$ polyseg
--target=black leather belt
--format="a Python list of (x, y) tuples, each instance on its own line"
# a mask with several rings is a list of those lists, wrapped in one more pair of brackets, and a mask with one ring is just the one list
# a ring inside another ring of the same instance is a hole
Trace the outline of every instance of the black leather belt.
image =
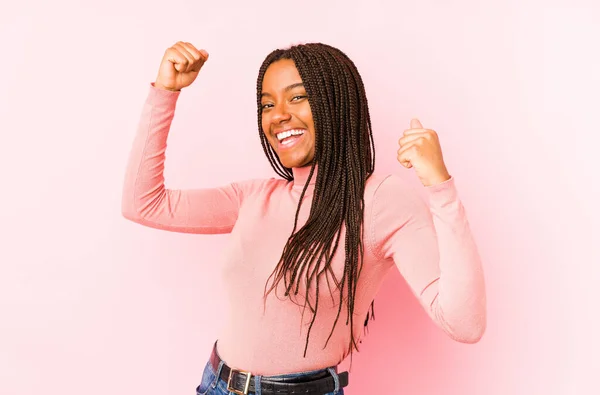
[[(261, 393), (264, 395), (322, 395), (335, 391), (335, 382), (333, 376), (327, 371), (306, 375), (300, 377), (286, 378), (267, 376), (261, 377)], [(250, 372), (246, 372), (230, 368), (224, 363), (219, 377), (226, 382), (228, 391), (241, 395), (251, 394), (256, 392), (254, 376)], [(221, 360), (217, 352), (215, 343), (210, 359), (213, 369), (216, 373)], [(339, 389), (348, 385), (348, 372), (343, 372), (338, 374), (339, 380)]]

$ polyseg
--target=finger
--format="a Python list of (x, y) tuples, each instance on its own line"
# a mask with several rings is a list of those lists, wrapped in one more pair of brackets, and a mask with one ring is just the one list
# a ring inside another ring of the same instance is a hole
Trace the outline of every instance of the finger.
[(192, 44), (188, 42), (184, 42), (182, 43), (197, 60), (199, 56), (205, 59), (203, 60), (207, 60), (209, 55), (207, 51), (203, 49), (198, 49)]
[(400, 164), (406, 168), (411, 168), (413, 167), (411, 162), (409, 159), (398, 157), (398, 161)]
[(189, 71), (194, 72), (199, 72), (202, 67), (208, 58), (208, 52), (205, 50), (199, 50), (194, 47), (191, 43), (187, 42), (182, 42), (185, 47), (191, 54), (194, 58), (194, 63), (189, 67)]
[(187, 66), (188, 60), (179, 50), (179, 49), (174, 46), (168, 49), (168, 53), (167, 60), (173, 64), (175, 69), (179, 72), (183, 72)]
[(209, 53), (204, 50), (200, 50), (202, 51), (195, 50), (198, 52), (196, 52), (199, 57), (195, 62), (190, 68), (191, 73), (192, 72), (199, 72), (204, 65), (205, 63), (208, 59), (208, 54)]
[(206, 61), (206, 59), (205, 58), (201, 58), (201, 59), (197, 61), (191, 69), (191, 71), (197, 72), (201, 71), (200, 70), (204, 65)]
[(426, 139), (426, 138), (424, 134), (410, 134), (403, 137), (398, 140), (398, 144), (402, 147), (403, 146), (410, 142), (417, 141), (421, 144), (424, 142), (422, 141)]
[(193, 58), (194, 62), (196, 62), (202, 58), (202, 56), (198, 50), (190, 43), (186, 42), (181, 42), (181, 45), (190, 53)]
[(415, 129), (408, 129), (404, 130), (403, 134), (405, 135), (416, 134), (428, 134), (434, 131), (431, 131), (433, 130), (421, 128), (417, 128)]
[(405, 156), (409, 159), (414, 159), (414, 155), (418, 153), (418, 144), (415, 142), (411, 142), (406, 145), (402, 147), (397, 151), (399, 156)]
[(417, 118), (415, 118), (411, 120), (410, 125), (411, 128), (423, 128), (423, 127), (420, 122)]
[(175, 46), (187, 60), (187, 62), (186, 66), (182, 72), (188, 72), (191, 70), (189, 70), (194, 64), (196, 60), (194, 57), (183, 44), (182, 42), (177, 42)]
[(195, 65), (197, 61), (196, 57), (193, 54), (181, 41), (180, 45), (181, 47), (180, 49), (183, 54), (188, 60), (188, 64), (185, 70), (186, 73), (190, 72), (191, 70)]
[(404, 166), (408, 168), (412, 167), (412, 163), (418, 154), (418, 148), (414, 142), (412, 142), (403, 147), (399, 149), (397, 157), (399, 162)]
[(189, 71), (192, 72), (199, 72), (205, 63), (205, 58), (201, 57), (197, 60), (191, 65), (190, 64)]
[(204, 61), (208, 60), (209, 55), (207, 51), (205, 49), (201, 49), (199, 50), (194, 47), (191, 43), (185, 43), (189, 45), (200, 54), (200, 56), (204, 58)]

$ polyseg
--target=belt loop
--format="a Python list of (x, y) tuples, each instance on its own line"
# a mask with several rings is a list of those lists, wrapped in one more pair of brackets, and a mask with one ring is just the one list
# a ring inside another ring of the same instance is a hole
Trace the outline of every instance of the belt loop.
[(336, 371), (333, 367), (329, 367), (328, 370), (334, 379), (335, 385), (334, 394), (337, 394), (340, 389), (340, 386), (339, 377)]
[(216, 387), (220, 379), (220, 375), (224, 364), (224, 361), (221, 360), (218, 366), (216, 373), (216, 377), (212, 385), (212, 386), (213, 391)]
[(258, 375), (255, 375), (254, 379), (255, 381), (255, 395), (262, 395), (261, 382), (262, 376)]

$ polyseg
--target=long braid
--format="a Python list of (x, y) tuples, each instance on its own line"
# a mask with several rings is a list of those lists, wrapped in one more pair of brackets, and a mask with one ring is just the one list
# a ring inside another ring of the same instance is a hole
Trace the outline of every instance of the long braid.
[[(364, 193), (366, 181), (373, 172), (375, 163), (374, 146), (367, 100), (363, 83), (354, 63), (340, 50), (322, 43), (311, 43), (273, 51), (265, 59), (259, 71), (257, 82), (258, 125), (261, 142), (266, 155), (276, 173), (288, 181), (293, 181), (293, 171), (283, 166), (262, 130), (261, 92), (265, 72), (272, 63), (281, 59), (292, 59), (305, 86), (315, 126), (315, 154), (308, 179), (301, 193), (295, 216), (293, 230), (284, 248), (279, 262), (265, 285), (265, 298), (283, 279), (285, 290), (285, 296), (298, 295), (302, 280), (307, 286), (303, 308), (308, 307), (313, 315), (308, 330), (304, 353), (306, 357), (311, 328), (316, 320), (319, 303), (319, 280), (324, 274), (333, 299), (329, 277), (340, 292), (340, 301), (337, 314), (324, 348), (332, 336), (341, 314), (345, 295), (347, 295), (347, 314), (346, 325), (350, 325), (349, 353), (358, 348), (354, 334), (354, 309), (358, 279), (362, 269), (364, 250), (362, 241), (364, 214)], [(302, 202), (317, 165), (318, 169), (310, 213), (305, 224), (298, 229), (298, 218)], [(338, 280), (331, 269), (331, 262), (338, 249), (344, 227), (346, 231), (344, 242), (345, 261), (342, 278)], [(309, 289), (314, 280), (316, 295), (313, 307), (309, 299)], [(365, 327), (370, 319), (367, 312)]]

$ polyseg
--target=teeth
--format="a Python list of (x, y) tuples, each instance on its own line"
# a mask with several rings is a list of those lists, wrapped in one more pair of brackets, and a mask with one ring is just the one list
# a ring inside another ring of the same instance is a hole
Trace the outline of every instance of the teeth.
[(291, 130), (284, 132), (278, 133), (277, 135), (277, 139), (280, 141), (284, 139), (293, 135), (300, 135), (304, 134), (304, 130), (300, 129), (293, 129), (295, 130)]

